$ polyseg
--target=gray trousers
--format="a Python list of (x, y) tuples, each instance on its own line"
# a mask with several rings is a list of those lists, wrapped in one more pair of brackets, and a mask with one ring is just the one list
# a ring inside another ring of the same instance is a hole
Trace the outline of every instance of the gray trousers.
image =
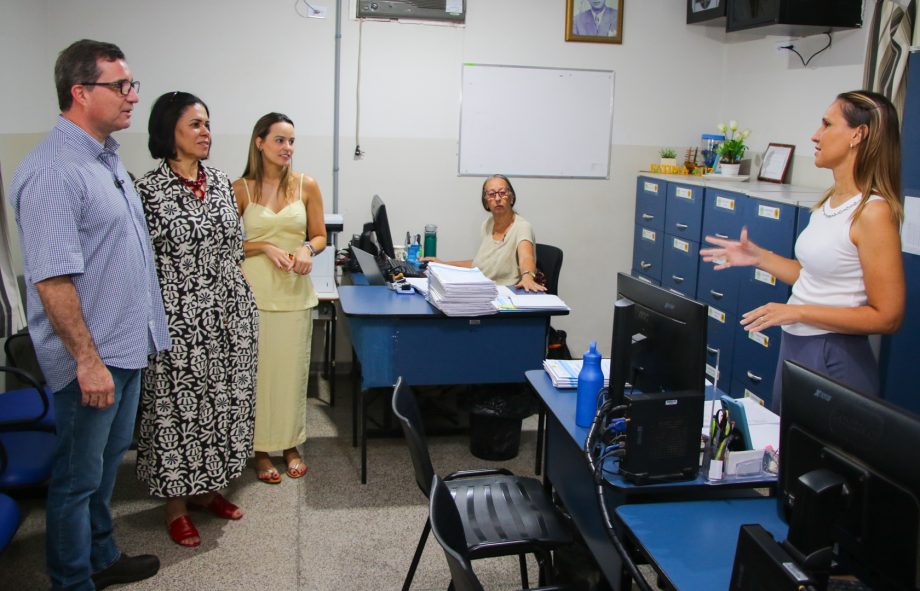
[(772, 411), (780, 415), (781, 407), (783, 361), (788, 360), (795, 361), (808, 368), (835, 379), (851, 388), (866, 394), (878, 396), (880, 391), (878, 366), (869, 344), (868, 337), (864, 335), (851, 335), (832, 333), (810, 336), (796, 336), (783, 331), (773, 389)]

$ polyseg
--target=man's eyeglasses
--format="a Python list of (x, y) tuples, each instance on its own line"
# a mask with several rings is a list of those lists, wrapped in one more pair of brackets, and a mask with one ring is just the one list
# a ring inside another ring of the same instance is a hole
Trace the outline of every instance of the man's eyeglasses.
[(118, 91), (121, 95), (126, 96), (128, 95), (133, 87), (135, 93), (139, 94), (140, 82), (136, 80), (132, 81), (125, 79), (109, 82), (79, 82), (78, 84), (85, 86), (103, 86), (111, 88)]
[(496, 191), (490, 191), (486, 193), (487, 199), (492, 200), (496, 200), (503, 199), (512, 195), (510, 191), (503, 189)]

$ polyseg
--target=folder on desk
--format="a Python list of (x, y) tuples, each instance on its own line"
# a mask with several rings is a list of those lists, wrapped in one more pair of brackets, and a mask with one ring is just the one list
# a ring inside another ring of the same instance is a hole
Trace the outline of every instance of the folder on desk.
[(779, 417), (752, 399), (748, 398), (736, 399), (724, 394), (721, 398), (722, 408), (728, 410), (731, 418), (742, 435), (746, 450), (763, 450), (768, 444), (775, 449), (779, 449)]

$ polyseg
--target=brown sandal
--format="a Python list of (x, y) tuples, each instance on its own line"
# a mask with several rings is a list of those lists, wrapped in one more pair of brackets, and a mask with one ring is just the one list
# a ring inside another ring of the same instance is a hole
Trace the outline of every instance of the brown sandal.
[(257, 479), (268, 484), (279, 484), (282, 480), (281, 476), (277, 470), (274, 467), (262, 470), (256, 470)]
[(295, 479), (303, 477), (309, 469), (307, 465), (301, 459), (291, 460), (285, 473), (291, 478)]

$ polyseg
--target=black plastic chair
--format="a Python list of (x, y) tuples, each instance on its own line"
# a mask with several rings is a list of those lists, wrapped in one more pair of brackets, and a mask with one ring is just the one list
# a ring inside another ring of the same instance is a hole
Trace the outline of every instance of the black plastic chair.
[[(429, 505), (429, 517), (432, 533), (444, 551), (451, 574), (451, 586), (456, 591), (485, 591), (473, 570), (464, 532), (464, 525), (453, 494), (445, 483), (437, 476), (433, 475)], [(564, 591), (562, 586), (544, 586), (532, 591)]]
[(558, 287), (559, 277), (563, 260), (563, 251), (557, 247), (545, 244), (535, 244), (537, 263), (537, 268), (543, 272), (548, 294), (558, 295)]
[[(539, 481), (533, 478), (516, 476), (507, 469), (483, 469), (453, 472), (444, 479), (455, 497), (465, 539), (465, 550), (470, 559), (518, 555), (523, 588), (528, 586), (525, 554), (534, 553), (540, 567), (541, 580), (550, 580), (552, 575), (550, 550), (573, 541), (569, 529)], [(419, 488), (428, 498), (434, 473), (423, 429), (420, 411), (412, 390), (400, 376), (394, 389), (392, 408), (405, 435)], [(431, 528), (431, 520), (427, 519), (403, 586), (404, 591), (409, 590)]]

